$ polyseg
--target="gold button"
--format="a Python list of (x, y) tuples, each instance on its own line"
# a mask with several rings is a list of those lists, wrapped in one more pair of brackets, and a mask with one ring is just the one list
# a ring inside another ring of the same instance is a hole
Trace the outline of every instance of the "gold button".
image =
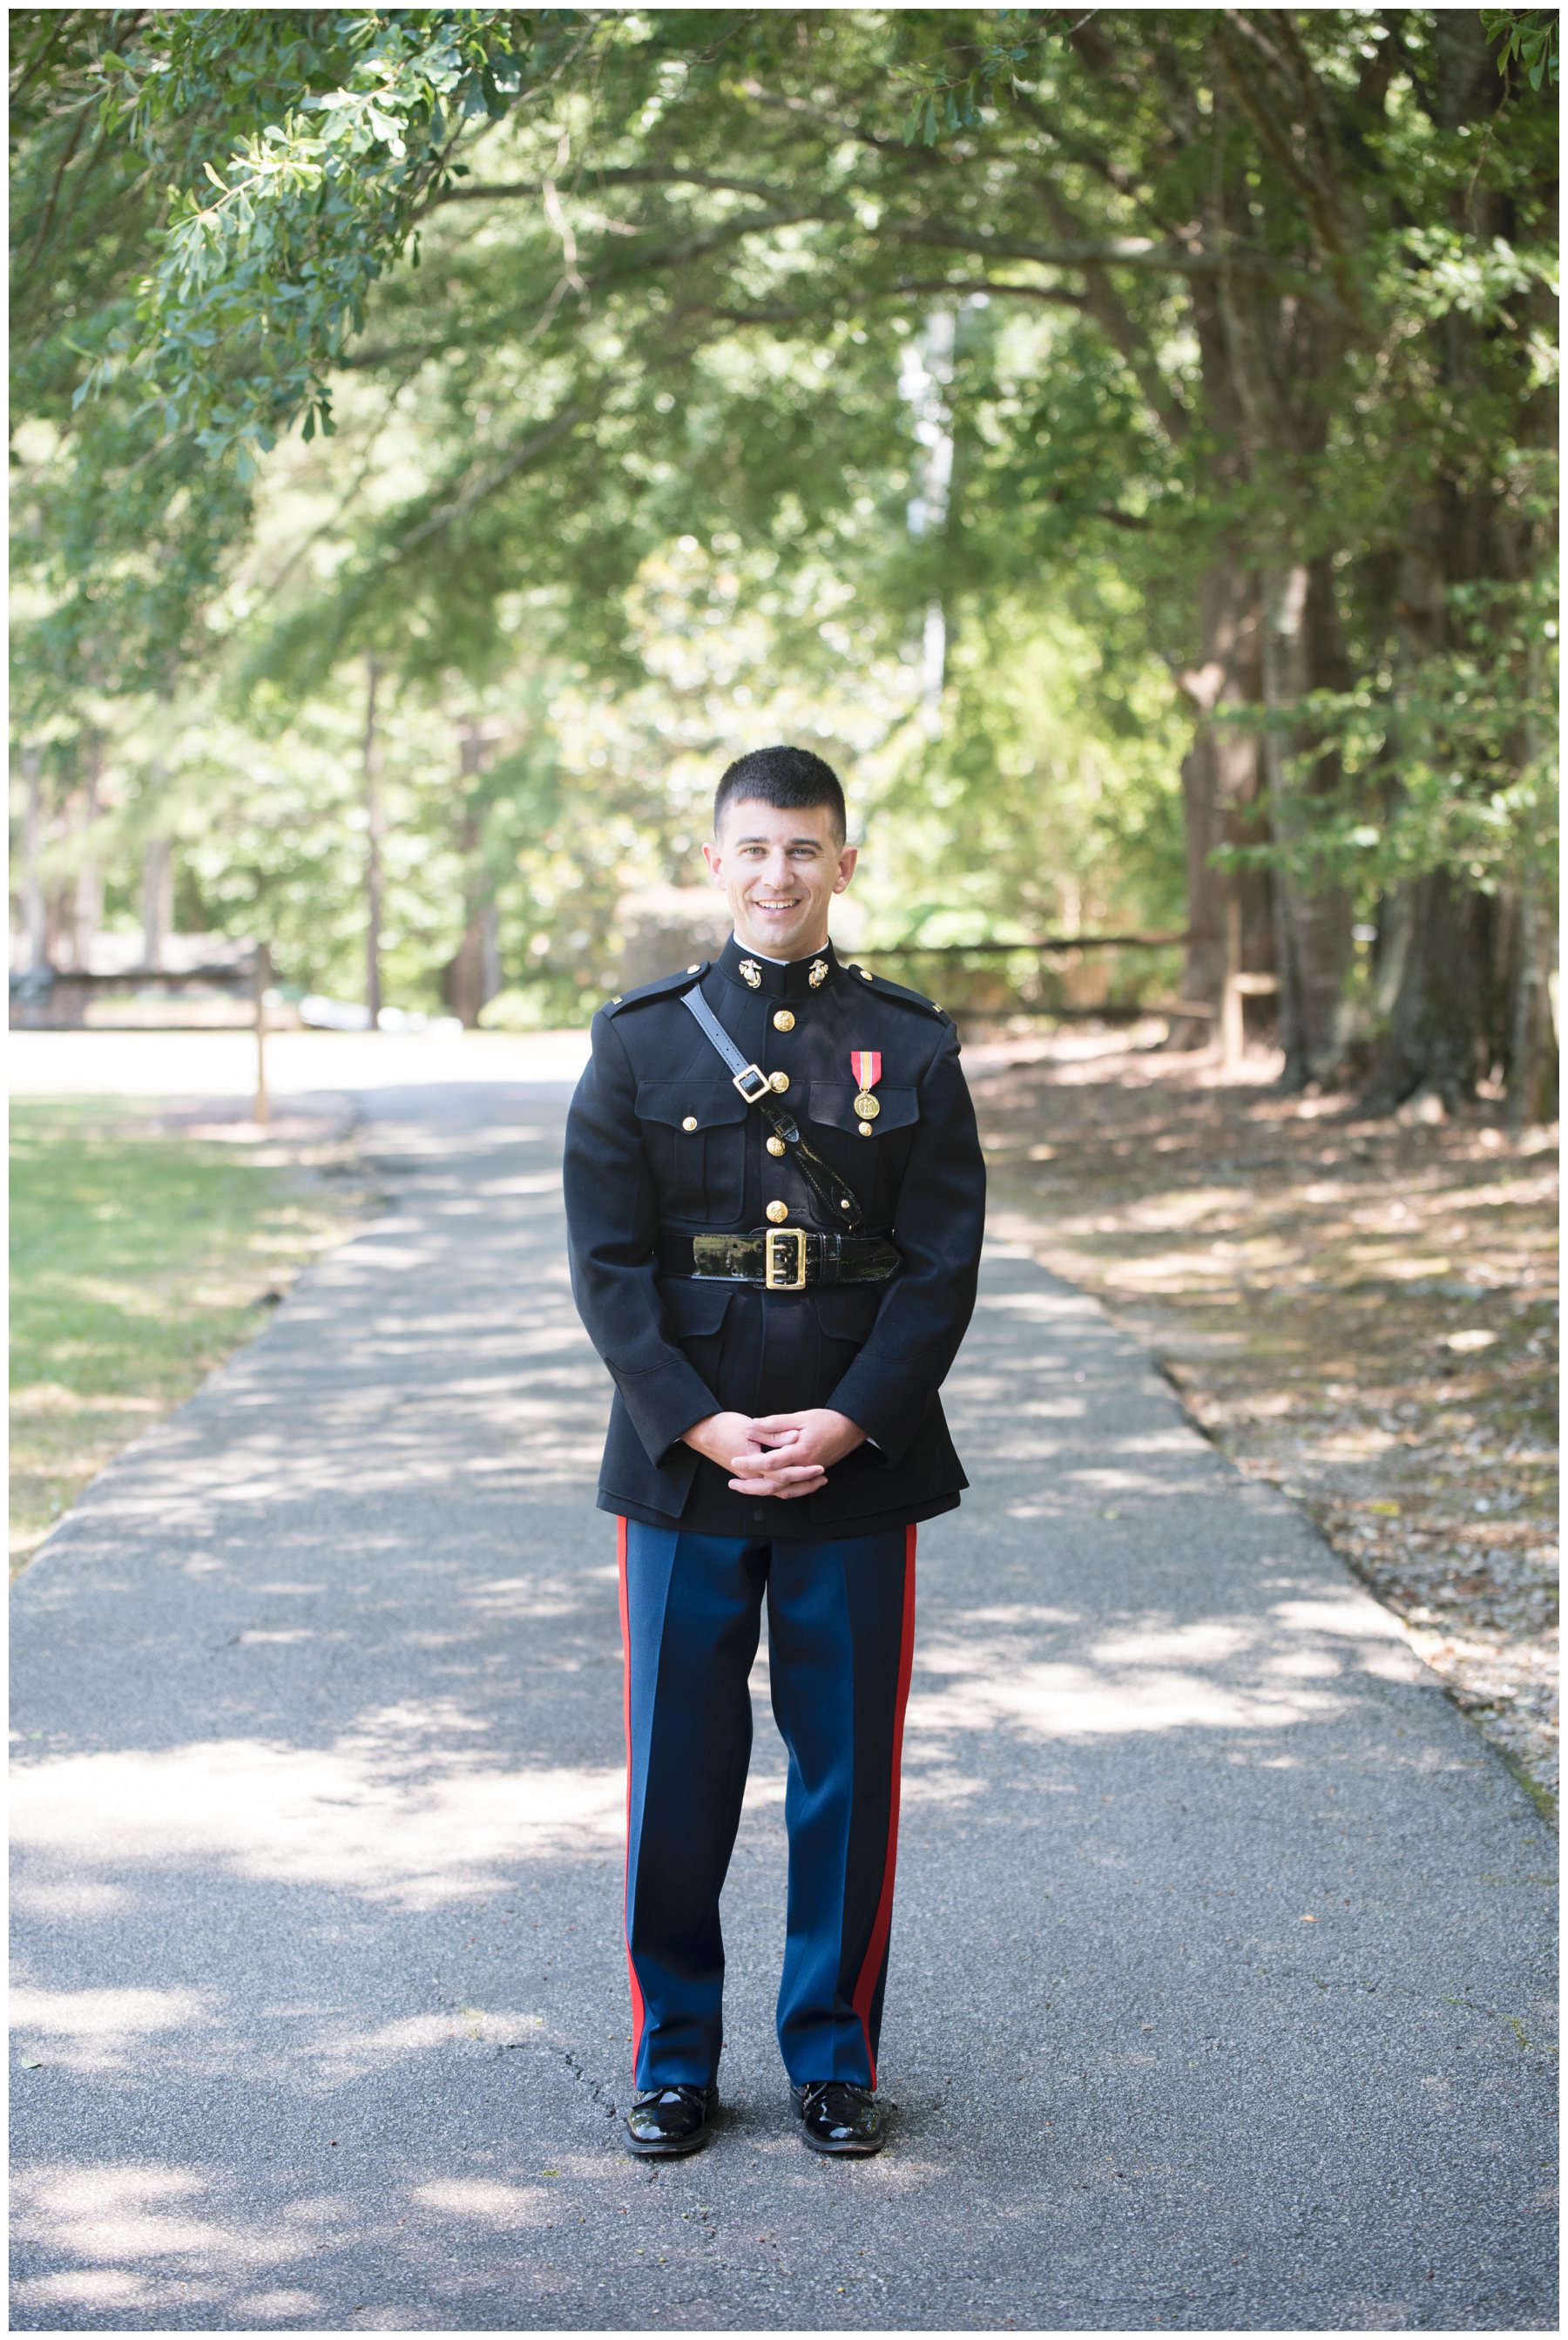
[(782, 1157), (786, 1151), (785, 1141), (777, 1136), (769, 1136), (766, 1142), (767, 1151), (774, 1157)]
[(697, 1117), (689, 1115), (683, 1120), (681, 1125), (685, 1132), (694, 1132), (699, 1126)]
[(852, 1207), (848, 1198), (841, 1201), (839, 1206), (841, 1210), (848, 1211)]
[(870, 1136), (873, 1133), (873, 1125), (871, 1122), (862, 1119), (858, 1124), (858, 1133), (863, 1136)]
[(874, 979), (870, 970), (861, 967), (859, 971), (862, 979), (869, 982)]
[(702, 963), (696, 963), (684, 969), (688, 975), (695, 974), (700, 971)]
[(765, 1215), (769, 1221), (778, 1225), (789, 1216), (789, 1206), (782, 1200), (775, 1200), (769, 1203), (766, 1207)]
[(769, 1076), (770, 1086), (775, 1092), (781, 1094), (789, 1090), (790, 1085), (789, 1076), (782, 1071), (775, 1071)]
[(774, 1028), (780, 1032), (787, 1033), (794, 1028), (796, 1020), (791, 1011), (784, 1007), (775, 1012), (771, 1019)]

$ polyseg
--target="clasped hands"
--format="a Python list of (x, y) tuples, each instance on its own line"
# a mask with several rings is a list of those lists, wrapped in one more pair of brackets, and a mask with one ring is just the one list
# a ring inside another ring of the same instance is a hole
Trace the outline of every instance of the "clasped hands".
[(717, 1412), (683, 1433), (684, 1443), (732, 1473), (729, 1487), (746, 1496), (786, 1499), (811, 1493), (824, 1486), (828, 1469), (864, 1443), (867, 1433), (849, 1417), (825, 1407), (755, 1418), (737, 1412)]

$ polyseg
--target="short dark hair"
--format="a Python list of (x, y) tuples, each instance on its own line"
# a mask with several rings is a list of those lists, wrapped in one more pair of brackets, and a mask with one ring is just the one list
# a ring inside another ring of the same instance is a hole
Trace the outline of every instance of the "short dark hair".
[(821, 758), (806, 749), (780, 745), (749, 752), (730, 763), (719, 782), (714, 799), (714, 831), (719, 835), (726, 808), (734, 800), (757, 800), (781, 809), (807, 809), (827, 805), (834, 813), (840, 840), (847, 837), (847, 814), (842, 785), (834, 771)]

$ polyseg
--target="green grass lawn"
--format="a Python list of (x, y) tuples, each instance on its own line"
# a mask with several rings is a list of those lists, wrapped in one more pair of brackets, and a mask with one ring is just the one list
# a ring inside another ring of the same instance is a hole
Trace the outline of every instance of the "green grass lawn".
[(12, 1568), (23, 1563), (96, 1472), (134, 1437), (184, 1400), (215, 1365), (269, 1321), (267, 1294), (283, 1292), (303, 1263), (342, 1234), (353, 1205), (309, 1165), (311, 1149), (267, 1139), (197, 1139), (171, 1131), (156, 1112), (114, 1100), (20, 1100), (12, 1106)]

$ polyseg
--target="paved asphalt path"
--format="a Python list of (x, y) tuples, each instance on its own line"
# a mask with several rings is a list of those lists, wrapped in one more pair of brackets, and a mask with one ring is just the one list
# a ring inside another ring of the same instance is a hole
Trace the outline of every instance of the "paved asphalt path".
[(387, 1211), (309, 1273), (263, 1335), (96, 1482), (16, 1591), (15, 2325), (22, 2329), (1498, 2328), (1552, 2325), (1551, 1841), (1528, 1800), (1305, 1522), (1206, 1445), (1144, 1353), (1087, 1301), (998, 1245), (950, 1395), (975, 1492), (920, 1535), (920, 1616), (882, 2075), (898, 2126), (880, 2161), (828, 2165), (796, 2142), (770, 2027), (782, 1933), (782, 1769), (767, 1712), (725, 1909), (731, 1967), (723, 2129), (704, 2156), (660, 2169), (621, 2157), (630, 2033), (622, 1954), (620, 1691), (611, 1522), (590, 1507), (607, 1383), (571, 1311), (556, 1180), (564, 1086), (391, 1089), (362, 1100)]

